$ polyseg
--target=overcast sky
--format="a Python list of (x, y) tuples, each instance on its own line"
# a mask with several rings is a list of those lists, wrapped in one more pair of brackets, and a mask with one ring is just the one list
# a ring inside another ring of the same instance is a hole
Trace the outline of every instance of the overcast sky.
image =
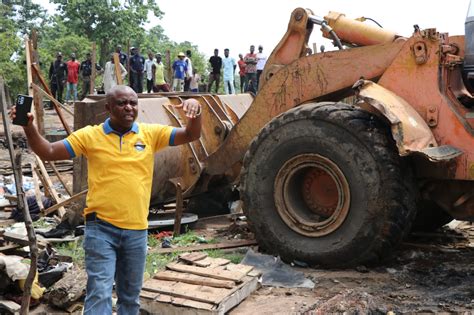
[[(452, 35), (464, 35), (464, 26), (469, 0), (453, 0), (449, 2), (441, 2), (430, 0), (400, 0), (396, 1), (366, 0), (332, 0), (328, 1), (306, 0), (251, 0), (229, 1), (207, 0), (157, 0), (159, 7), (165, 13), (162, 19), (153, 19), (148, 27), (160, 24), (164, 29), (167, 36), (174, 41), (181, 42), (186, 40), (198, 45), (201, 52), (209, 56), (213, 54), (214, 48), (218, 48), (222, 56), (224, 48), (229, 48), (231, 56), (237, 58), (238, 53), (247, 53), (250, 45), (263, 45), (265, 54), (269, 55), (286, 31), (291, 12), (297, 7), (310, 8), (317, 16), (324, 16), (330, 11), (345, 13), (347, 17), (354, 18), (363, 16), (373, 18), (385, 28), (392, 30), (403, 36), (410, 36), (413, 31), (413, 25), (417, 24), (422, 28), (435, 28), (441, 32), (448, 32)], [(332, 45), (327, 40), (323, 41), (320, 35), (319, 27), (315, 27), (310, 42), (310, 48), (315, 41), (318, 47), (324, 43), (328, 49)], [(44, 5), (48, 5), (48, 0), (34, 0)]]

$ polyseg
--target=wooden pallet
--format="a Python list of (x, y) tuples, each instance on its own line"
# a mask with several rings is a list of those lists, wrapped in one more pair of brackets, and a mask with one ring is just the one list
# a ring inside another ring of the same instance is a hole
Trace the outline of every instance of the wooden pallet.
[(258, 288), (258, 280), (259, 274), (253, 271), (253, 267), (240, 264), (232, 264), (229, 260), (218, 258), (211, 258), (202, 253), (187, 253), (180, 256), (180, 262), (167, 264), (167, 270), (159, 272), (151, 279), (145, 281), (141, 294), (141, 307), (152, 314), (177, 315), (211, 315), (224, 314), (237, 305)]

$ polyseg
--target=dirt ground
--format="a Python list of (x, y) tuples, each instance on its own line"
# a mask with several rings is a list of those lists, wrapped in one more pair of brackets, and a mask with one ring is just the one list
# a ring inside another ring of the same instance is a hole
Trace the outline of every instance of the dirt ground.
[[(474, 225), (462, 222), (454, 229), (445, 228), (434, 233), (422, 234), (412, 234), (384, 264), (373, 267), (360, 266), (354, 269), (338, 270), (293, 267), (303, 273), (316, 284), (314, 289), (290, 289), (270, 287), (262, 287), (228, 313), (232, 315), (255, 314), (294, 314), (357, 313), (451, 313), (474, 314)], [(58, 122), (52, 113), (47, 113), (47, 129), (57, 130)], [(9, 162), (8, 152), (0, 145), (0, 167)], [(238, 234), (240, 238), (252, 236), (240, 231), (233, 231), (226, 237), (233, 237)], [(230, 223), (223, 222), (222, 227)], [(4, 134), (2, 125), (0, 133)]]
[(354, 269), (332, 270), (293, 267), (302, 272), (315, 283), (315, 289), (262, 287), (230, 312), (231, 315), (257, 314), (296, 314), (357, 313), (440, 313), (444, 312), (455, 313), (474, 313), (474, 268), (472, 264), (474, 257), (474, 225), (460, 221), (454, 231), (447, 227), (434, 233), (413, 233), (383, 264), (373, 267), (360, 266)]

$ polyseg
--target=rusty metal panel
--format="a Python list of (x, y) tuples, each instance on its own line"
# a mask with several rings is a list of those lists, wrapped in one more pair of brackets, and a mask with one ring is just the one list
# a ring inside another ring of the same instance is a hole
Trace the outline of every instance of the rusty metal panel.
[[(464, 93), (465, 88), (461, 79), (461, 73), (463, 53), (463, 38), (458, 36), (450, 37), (445, 34), (438, 34), (435, 29), (416, 31), (412, 37), (408, 39), (399, 54), (377, 83), (399, 96), (409, 103), (427, 123), (437, 117), (431, 124), (431, 130), (439, 146), (451, 146), (463, 152), (461, 156), (453, 160), (455, 164), (452, 170), (446, 178), (459, 179), (470, 179), (466, 161), (474, 161), (474, 149), (473, 143), (474, 130), (465, 114), (474, 111), (460, 103), (457, 97)], [(422, 41), (425, 45), (426, 62), (418, 64), (413, 48)], [(431, 114), (429, 109), (434, 109), (436, 117)]]
[(229, 109), (240, 119), (247, 111), (250, 107), (254, 99), (254, 97), (249, 93), (244, 94), (226, 95), (220, 95), (219, 97), (227, 109)]
[(387, 118), (391, 124), (392, 134), (398, 148), (400, 155), (404, 156), (414, 152), (422, 152), (424, 149), (437, 146), (437, 143), (430, 129), (423, 119), (406, 101), (389, 90), (373, 82), (365, 80), (360, 80), (353, 86), (357, 88), (358, 104), (359, 106), (368, 111), (374, 112)]

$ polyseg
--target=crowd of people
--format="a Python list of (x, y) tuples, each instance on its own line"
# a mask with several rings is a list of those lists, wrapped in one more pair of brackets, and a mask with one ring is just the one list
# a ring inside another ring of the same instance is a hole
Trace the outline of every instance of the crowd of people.
[(237, 64), (239, 68), (240, 90), (242, 92), (248, 92), (257, 93), (259, 86), (259, 79), (267, 60), (267, 56), (263, 52), (263, 46), (259, 45), (258, 49), (259, 53), (255, 53), (255, 46), (251, 44), (249, 53), (244, 56), (240, 53), (238, 62), (236, 63), (235, 59), (229, 56), (229, 49), (224, 49), (224, 58), (220, 58), (218, 49), (214, 49), (214, 55), (210, 57), (209, 62), (211, 66), (211, 70), (209, 76), (207, 88), (207, 92), (210, 92), (213, 85), (215, 86), (215, 92), (218, 94), (221, 74), (221, 69), (224, 83), (224, 90), (226, 94), (235, 94), (235, 86), (234, 77)]
[[(215, 93), (219, 93), (219, 87), (222, 73), (225, 94), (236, 94), (235, 70), (239, 67), (238, 76), (240, 80), (240, 92), (248, 92), (257, 93), (259, 86), (259, 80), (267, 59), (262, 46), (258, 46), (258, 53), (255, 53), (255, 46), (251, 44), (249, 53), (244, 56), (240, 53), (238, 62), (231, 56), (228, 48), (224, 49), (224, 57), (219, 56), (219, 49), (214, 49), (214, 55), (209, 58), (210, 70), (207, 84), (201, 81), (201, 76), (192, 65), (192, 51), (179, 52), (171, 66), (173, 77), (167, 80), (161, 54), (148, 51), (147, 58), (141, 55), (138, 47), (131, 47), (129, 56), (123, 52), (121, 45), (117, 45), (115, 52), (111, 54), (103, 69), (99, 64), (94, 65), (98, 73), (103, 75), (101, 90), (106, 93), (119, 83), (117, 77), (121, 77), (122, 81), (129, 75), (129, 86), (137, 93), (144, 93), (144, 81), (147, 93), (156, 92), (198, 92), (201, 84), (201, 92), (211, 92), (211, 87), (215, 87)], [(66, 85), (66, 95), (65, 102), (76, 102), (78, 98), (78, 81), (82, 79), (81, 99), (91, 92), (91, 79), (93, 67), (91, 53), (86, 53), (86, 60), (80, 63), (76, 59), (76, 54), (72, 53), (68, 61), (64, 63), (62, 52), (58, 52), (55, 60), (50, 64), (49, 77), (52, 94), (59, 102), (63, 101), (64, 88)], [(118, 57), (119, 63), (116, 67), (114, 55)]]

